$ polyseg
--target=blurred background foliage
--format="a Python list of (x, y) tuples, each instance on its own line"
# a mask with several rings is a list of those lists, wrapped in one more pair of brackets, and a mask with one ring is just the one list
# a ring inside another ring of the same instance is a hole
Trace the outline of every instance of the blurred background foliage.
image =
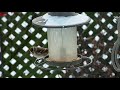
[(78, 43), (80, 50), (80, 54), (87, 56), (93, 59), (94, 61), (92, 65), (83, 69), (79, 69), (71, 73), (72, 72), (58, 71), (52, 70), (48, 71), (44, 70), (38, 68), (33, 64), (35, 59), (29, 52), (28, 49), (33, 46), (37, 46), (39, 45), (43, 47), (48, 47), (47, 42), (47, 31), (44, 27), (43, 29), (39, 27), (33, 26), (31, 20), (46, 13), (47, 12), (7, 12), (7, 15), (3, 17), (0, 17), (1, 30), (0, 31), (1, 37), (2, 55), (2, 59), (0, 62), (0, 77), (5, 78), (56, 78), (61, 78), (59, 77), (68, 78), (74, 77), (77, 78), (108, 78), (113, 77), (117, 78), (120, 77), (120, 74), (116, 72), (113, 68), (111, 64), (111, 52), (114, 44), (117, 39), (117, 34), (118, 34), (116, 21), (113, 16), (119, 16), (120, 12), (77, 12), (83, 14), (88, 15), (91, 19), (90, 23), (81, 27), (78, 27)]

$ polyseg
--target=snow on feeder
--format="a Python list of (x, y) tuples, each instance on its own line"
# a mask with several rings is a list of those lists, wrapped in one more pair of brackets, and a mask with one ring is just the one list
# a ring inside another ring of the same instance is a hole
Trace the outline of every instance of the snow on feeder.
[(65, 63), (69, 63), (72, 62), (79, 61), (77, 51), (78, 46), (77, 45), (77, 26), (83, 25), (89, 23), (90, 19), (88, 16), (80, 14), (73, 12), (49, 12), (47, 13), (42, 16), (36, 18), (32, 21), (34, 25), (36, 25), (42, 27), (47, 28), (48, 45), (49, 55), (49, 59), (48, 57), (47, 61), (52, 62), (63, 63), (61, 64)]

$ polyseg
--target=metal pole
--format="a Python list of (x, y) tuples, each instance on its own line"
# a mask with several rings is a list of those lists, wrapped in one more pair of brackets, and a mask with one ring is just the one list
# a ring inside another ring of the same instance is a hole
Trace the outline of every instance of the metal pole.
[(120, 72), (120, 66), (119, 62), (117, 58), (117, 54), (120, 46), (120, 17), (117, 18), (117, 24), (118, 22), (117, 27), (118, 33), (118, 37), (117, 41), (116, 41), (112, 51), (111, 57), (113, 68), (118, 72)]
[(49, 15), (54, 16), (74, 16), (78, 14), (74, 12), (73, 12), (48, 12)]

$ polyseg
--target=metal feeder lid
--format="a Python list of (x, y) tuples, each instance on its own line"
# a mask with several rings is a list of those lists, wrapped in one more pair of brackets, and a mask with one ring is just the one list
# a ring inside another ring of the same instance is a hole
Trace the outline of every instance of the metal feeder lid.
[(71, 27), (83, 25), (89, 23), (91, 19), (87, 15), (83, 15), (78, 13), (72, 12), (49, 12), (47, 13), (42, 16), (36, 18), (32, 20), (32, 22), (33, 24), (41, 27), (50, 28), (60, 28)]

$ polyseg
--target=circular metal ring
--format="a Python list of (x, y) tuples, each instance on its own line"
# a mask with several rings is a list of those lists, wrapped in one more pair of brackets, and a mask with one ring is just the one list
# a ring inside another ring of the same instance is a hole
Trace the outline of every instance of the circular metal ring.
[[(82, 68), (86, 67), (92, 64), (93, 60), (88, 57), (85, 56), (81, 56), (80, 60), (77, 61), (73, 61), (73, 62), (65, 62), (65, 64), (64, 63), (52, 62), (51, 61), (48, 61), (46, 59), (36, 59), (36, 61), (34, 63), (36, 67), (41, 68), (41, 69), (45, 69), (45, 70), (52, 70), (54, 68), (55, 70), (73, 70), (73, 69)], [(82, 64), (82, 62), (84, 63), (86, 60), (89, 60), (89, 63), (85, 64), (85, 65), (79, 65)], [(43, 64), (48, 64), (49, 66), (48, 68), (45, 68), (43, 67)], [(38, 61), (40, 61), (40, 63)], [(63, 66), (62, 64), (64, 64)], [(41, 61), (40, 60), (41, 60)], [(66, 66), (65, 66), (66, 65)]]

